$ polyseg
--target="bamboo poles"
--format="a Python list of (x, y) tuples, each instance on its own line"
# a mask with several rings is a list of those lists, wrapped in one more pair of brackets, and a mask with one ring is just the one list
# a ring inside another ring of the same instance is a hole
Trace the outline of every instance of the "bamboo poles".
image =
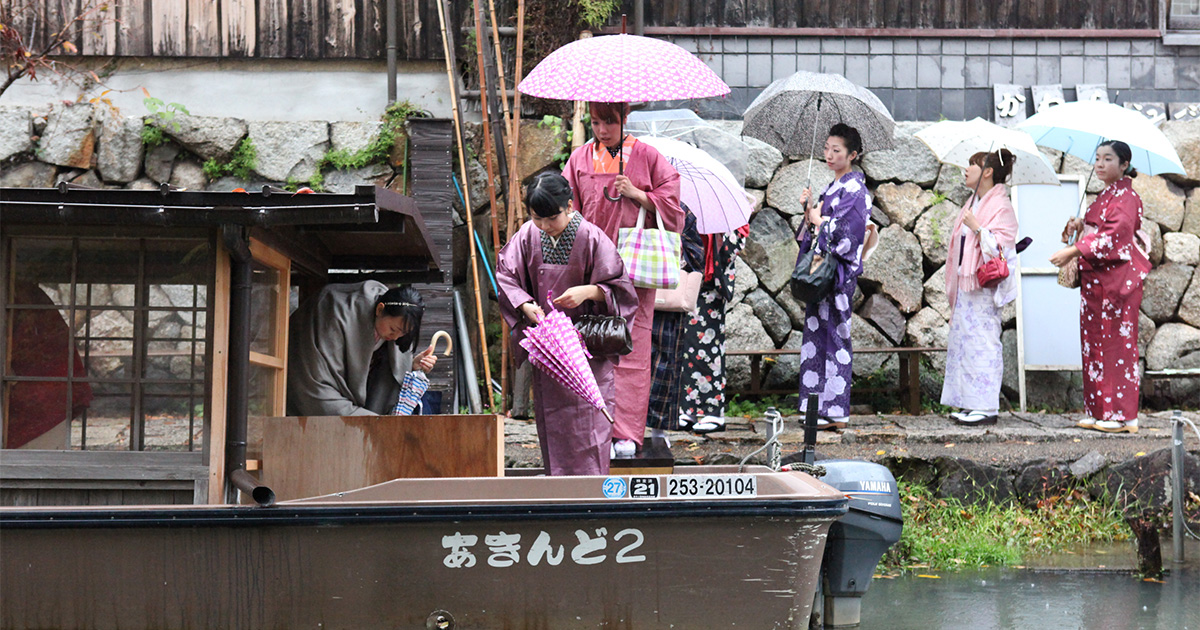
[[(501, 99), (505, 106), (504, 115), (509, 119), (508, 132), (508, 160), (509, 188), (506, 194), (506, 235), (509, 239), (515, 233), (523, 206), (520, 195), (522, 177), (519, 171), (519, 142), (521, 119), (520, 92), (516, 89), (522, 78), (525, 4), (523, 0), (518, 0), (517, 11), (517, 30), (515, 71), (513, 83), (513, 103), (511, 111), (507, 107), (508, 103), (502, 70), (499, 74), (501, 83)], [(508, 408), (509, 386), (508, 379), (510, 346), (511, 342), (506, 325), (502, 321), (502, 352), (504, 360), (502, 364), (502, 403)], [(489, 6), (492, 12), (492, 23), (498, 48), (498, 32), (494, 9), (494, 0), (489, 0)]]
[(517, 227), (515, 220), (519, 218), (519, 213), (511, 209), (521, 208), (520, 195), (522, 177), (519, 171), (518, 153), (519, 149), (521, 108), (520, 104), (521, 92), (516, 89), (523, 77), (523, 51), (525, 27), (525, 0), (518, 0), (517, 9), (517, 28), (516, 57), (514, 77), (514, 88), (512, 112), (512, 130), (511, 139), (512, 149), (509, 153), (509, 186), (508, 197), (510, 201), (507, 234), (512, 235)]
[(443, 0), (435, 0), (442, 34), (442, 42), (451, 99), (452, 115), (459, 160), (468, 235), (468, 244), (471, 274), (474, 285), (474, 294), (481, 355), (485, 376), (485, 408), (494, 409), (491, 393), (491, 375), (484, 323), (476, 249), (473, 244), (475, 234), (467, 164), (464, 150), (457, 88), (454, 76), (454, 58), (451, 48), (451, 35), (447, 25), (446, 10)]
[[(503, 59), (495, 7), (495, 0), (488, 0), (491, 23), (491, 27), (497, 63), (498, 84), (505, 125), (507, 130), (506, 139), (507, 149), (510, 154), (514, 150), (513, 141), (513, 126), (519, 123), (519, 116), (515, 118), (511, 115), (508, 101), (506, 81), (504, 76)], [(505, 205), (511, 207), (511, 202)]]
[[(583, 121), (584, 115), (587, 111), (588, 104), (583, 101), (574, 101), (574, 115), (572, 123), (572, 151), (582, 146), (586, 135), (584, 128)], [(582, 31), (579, 36), (579, 40), (591, 38), (594, 35), (589, 31)]]
[[(484, 60), (484, 38), (477, 35), (483, 30), (483, 10), (479, 0), (473, 0), (474, 21), (477, 34), (476, 41), (477, 63), (479, 75), (484, 148), (490, 205), (493, 249), (497, 254), (497, 263), (495, 267), (498, 271), (498, 253), (501, 247), (499, 221), (508, 213), (501, 213), (494, 184), (495, 180), (495, 171), (496, 151), (493, 142), (489, 103), (489, 88)], [(501, 411), (507, 408), (507, 380), (509, 349), (507, 324), (501, 319)], [(502, 77), (502, 72), (496, 73)]]

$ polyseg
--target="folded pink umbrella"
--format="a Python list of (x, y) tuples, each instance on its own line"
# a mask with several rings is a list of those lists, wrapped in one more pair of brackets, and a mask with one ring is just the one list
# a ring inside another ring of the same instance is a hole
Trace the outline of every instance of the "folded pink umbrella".
[(614, 420), (608, 411), (588, 361), (588, 356), (578, 333), (570, 320), (561, 310), (552, 309), (536, 326), (526, 329), (525, 336), (519, 343), (529, 354), (530, 362), (566, 388), (575, 393), (604, 414), (611, 424)]

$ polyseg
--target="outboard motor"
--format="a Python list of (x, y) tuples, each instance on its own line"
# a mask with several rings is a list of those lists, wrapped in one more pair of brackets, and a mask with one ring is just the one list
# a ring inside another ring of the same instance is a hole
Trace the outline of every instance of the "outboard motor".
[(829, 627), (855, 626), (860, 623), (861, 599), (869, 587), (877, 565), (885, 552), (901, 538), (902, 518), (898, 489), (894, 477), (886, 467), (875, 463), (855, 460), (823, 460), (818, 463), (827, 470), (822, 481), (844, 492), (850, 500), (847, 514), (831, 525), (822, 562), (822, 583), (824, 595), (824, 626)]
[[(824, 627), (858, 626), (861, 618), (861, 599), (869, 587), (876, 567), (885, 552), (900, 539), (903, 521), (898, 489), (894, 476), (886, 467), (876, 463), (856, 460), (821, 460), (818, 464), (826, 470), (821, 481), (843, 492), (849, 499), (848, 513), (830, 526), (821, 568), (821, 591), (825, 594), (822, 609)], [(815, 464), (817, 396), (813, 393), (808, 400), (805, 422), (804, 449), (800, 460), (807, 464)]]

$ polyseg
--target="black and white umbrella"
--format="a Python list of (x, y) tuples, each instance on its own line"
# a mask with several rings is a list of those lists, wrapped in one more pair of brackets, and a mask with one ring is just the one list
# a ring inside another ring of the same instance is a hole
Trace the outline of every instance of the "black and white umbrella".
[(855, 128), (861, 135), (864, 152), (893, 148), (894, 119), (880, 100), (869, 90), (853, 83), (841, 75), (802, 71), (772, 83), (753, 101), (744, 114), (743, 134), (770, 144), (788, 156), (810, 157), (818, 155), (816, 141), (819, 134), (821, 139), (835, 123), (845, 123)]

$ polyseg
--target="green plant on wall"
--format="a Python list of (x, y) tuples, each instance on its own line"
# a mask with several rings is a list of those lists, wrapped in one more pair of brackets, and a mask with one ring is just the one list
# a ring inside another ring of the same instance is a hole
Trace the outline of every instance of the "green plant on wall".
[(619, 0), (577, 0), (579, 19), (582, 24), (593, 29), (603, 26), (608, 19), (620, 6)]
[(180, 127), (175, 117), (179, 114), (189, 115), (190, 113), (185, 106), (177, 102), (165, 103), (160, 99), (146, 95), (142, 102), (149, 114), (141, 132), (141, 138), (144, 145), (153, 147), (164, 144), (167, 140), (163, 129), (168, 126), (175, 131), (179, 131)]
[(430, 115), (408, 101), (397, 101), (387, 107), (381, 118), (382, 123), (379, 132), (367, 146), (357, 151), (351, 151), (347, 149), (328, 150), (317, 163), (314, 176), (309, 181), (310, 186), (315, 190), (321, 191), (324, 179), (324, 171), (328, 169), (337, 170), (349, 170), (363, 168), (372, 164), (386, 163), (395, 146), (397, 136), (403, 134), (405, 122), (412, 117), (426, 117)]
[[(934, 243), (936, 247), (942, 247), (945, 243), (945, 237), (942, 227), (947, 214), (946, 209), (937, 207), (942, 202), (937, 200), (935, 196), (935, 204), (932, 212), (934, 213), (930, 224)], [(943, 196), (942, 201), (946, 200)]]
[(231, 154), (230, 159), (225, 162), (219, 162), (215, 158), (211, 158), (202, 165), (203, 172), (211, 181), (226, 175), (231, 175), (242, 180), (248, 180), (257, 165), (257, 150), (251, 138), (243, 138)]
[(551, 160), (561, 169), (570, 155), (570, 148), (573, 138), (573, 129), (565, 128), (565, 122), (561, 117), (550, 115), (544, 115), (541, 121), (538, 123), (538, 127), (550, 129), (553, 135), (557, 138), (562, 138), (563, 142), (560, 144), (559, 149)]

